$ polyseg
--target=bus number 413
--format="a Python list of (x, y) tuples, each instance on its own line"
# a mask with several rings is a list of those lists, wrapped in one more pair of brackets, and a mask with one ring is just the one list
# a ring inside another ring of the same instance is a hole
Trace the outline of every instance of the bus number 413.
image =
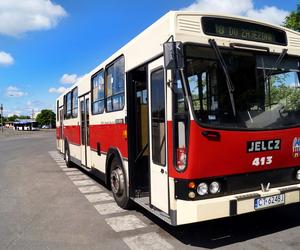
[(252, 164), (254, 166), (261, 166), (268, 165), (272, 164), (272, 156), (268, 156), (266, 157), (258, 157), (253, 159)]

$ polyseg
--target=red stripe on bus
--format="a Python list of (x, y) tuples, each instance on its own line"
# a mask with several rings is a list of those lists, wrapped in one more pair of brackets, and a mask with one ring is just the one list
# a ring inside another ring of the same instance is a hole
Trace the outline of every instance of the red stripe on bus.
[(73, 126), (64, 126), (64, 130), (63, 135), (64, 133), (64, 137), (68, 142), (79, 145), (81, 144), (80, 131), (80, 126), (76, 126), (77, 125)]
[(100, 143), (101, 151), (103, 152), (107, 152), (110, 148), (114, 147), (119, 149), (122, 156), (122, 157), (128, 157), (127, 126), (126, 124), (102, 124), (100, 125), (90, 125), (90, 143), (91, 149), (96, 151), (97, 149), (97, 143)]

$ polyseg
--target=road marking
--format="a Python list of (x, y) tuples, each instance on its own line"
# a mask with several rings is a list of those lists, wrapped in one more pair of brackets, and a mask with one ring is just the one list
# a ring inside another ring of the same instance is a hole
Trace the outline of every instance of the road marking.
[(65, 165), (60, 165), (60, 168), (67, 168), (67, 166)]
[(80, 187), (78, 188), (80, 192), (85, 194), (88, 193), (97, 193), (102, 191), (102, 189), (98, 186), (83, 186), (85, 187)]
[(99, 213), (99, 214), (103, 215), (107, 215), (117, 213), (126, 212), (126, 210), (125, 210), (120, 207), (115, 203), (107, 203), (105, 204), (98, 204), (94, 206)]
[(75, 170), (71, 172), (65, 172), (65, 174), (69, 176), (76, 175), (82, 175), (82, 172), (77, 170), (78, 171)]
[(82, 186), (93, 185), (96, 183), (94, 181), (90, 180), (76, 180), (78, 181), (73, 181), (73, 183), (77, 186)]
[(161, 250), (161, 249), (165, 250), (169, 250), (174, 249), (174, 247), (166, 241), (158, 234), (154, 232), (150, 232), (152, 233), (148, 233), (140, 235), (135, 235), (137, 236), (123, 238), (123, 241), (127, 244), (130, 249), (135, 250)]
[(67, 172), (70, 171), (79, 171), (77, 169), (73, 168), (63, 168), (62, 170)]
[(105, 219), (105, 220), (109, 226), (110, 225), (113, 230), (117, 232), (132, 230), (145, 227), (148, 226), (135, 216), (133, 215), (125, 215), (127, 216), (114, 217)]
[(61, 161), (56, 161), (57, 164), (66, 164), (65, 161), (63, 161), (59, 160)]
[(94, 194), (86, 194), (85, 197), (92, 203), (104, 201), (109, 201), (114, 199), (108, 194), (106, 193), (96, 193)]
[(72, 175), (68, 177), (72, 180), (90, 180), (90, 177), (89, 177), (85, 175)]

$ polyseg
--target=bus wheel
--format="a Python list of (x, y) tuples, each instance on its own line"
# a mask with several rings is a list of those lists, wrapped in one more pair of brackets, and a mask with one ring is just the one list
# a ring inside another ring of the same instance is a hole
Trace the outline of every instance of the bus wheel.
[(65, 153), (65, 161), (68, 168), (72, 167), (72, 163), (70, 159), (70, 153), (68, 144), (66, 144)]
[(111, 164), (110, 179), (111, 189), (115, 200), (118, 205), (124, 209), (129, 209), (131, 206), (130, 200), (127, 193), (126, 182), (126, 177), (125, 173), (121, 164), (118, 160), (114, 159), (113, 160)]

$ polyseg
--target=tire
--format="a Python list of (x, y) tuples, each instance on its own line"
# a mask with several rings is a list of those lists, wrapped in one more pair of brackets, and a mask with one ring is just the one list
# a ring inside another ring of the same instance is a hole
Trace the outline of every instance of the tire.
[(70, 159), (70, 153), (68, 144), (66, 142), (65, 154), (65, 158), (66, 166), (69, 168), (73, 167), (72, 163)]
[(124, 209), (130, 209), (132, 206), (132, 204), (127, 193), (127, 182), (125, 172), (122, 165), (119, 160), (118, 161), (115, 157), (112, 161), (110, 171), (110, 184), (114, 199), (118, 205), (119, 206)]

